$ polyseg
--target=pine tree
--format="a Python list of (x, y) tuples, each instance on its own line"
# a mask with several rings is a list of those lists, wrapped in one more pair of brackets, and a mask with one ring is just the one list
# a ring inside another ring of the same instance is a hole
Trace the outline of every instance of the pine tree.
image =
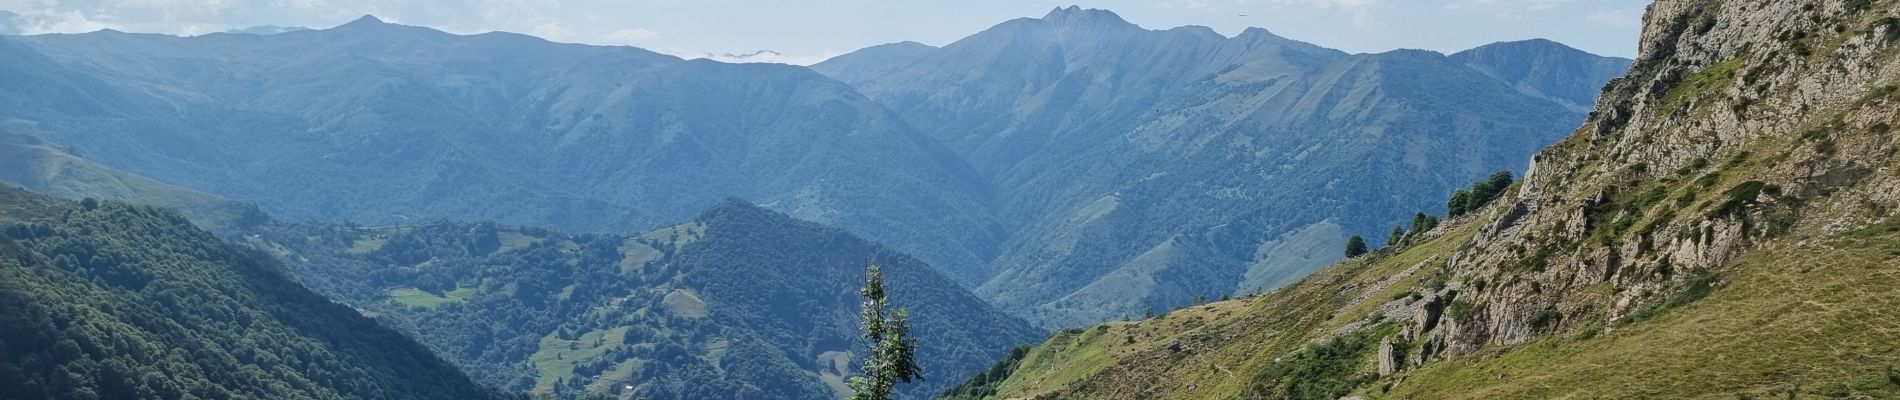
[(862, 367), (863, 375), (851, 378), (850, 385), (855, 392), (850, 400), (888, 400), (892, 398), (896, 383), (923, 379), (920, 369), (916, 362), (916, 343), (910, 336), (906, 310), (901, 308), (891, 312), (884, 288), (880, 267), (874, 264), (867, 266), (867, 282), (860, 292), (865, 299), (863, 307), (863, 318), (864, 338), (870, 342), (870, 353)]
[(1455, 191), (1447, 203), (1448, 213), (1448, 217), (1458, 217), (1470, 210), (1476, 208), (1473, 199), (1473, 194), (1469, 191), (1465, 189), (1460, 189)]
[(1406, 232), (1402, 226), (1395, 225), (1390, 233), (1389, 233), (1387, 245), (1389, 247), (1394, 247), (1400, 244), (1405, 236)]
[(1365, 240), (1360, 235), (1353, 235), (1348, 241), (1345, 252), (1346, 257), (1351, 258), (1360, 256), (1369, 252)]
[(1509, 170), (1504, 171), (1499, 171), (1493, 174), (1486, 180), (1485, 185), (1489, 187), (1490, 196), (1484, 200), (1487, 202), (1501, 196), (1514, 182), (1514, 176)]

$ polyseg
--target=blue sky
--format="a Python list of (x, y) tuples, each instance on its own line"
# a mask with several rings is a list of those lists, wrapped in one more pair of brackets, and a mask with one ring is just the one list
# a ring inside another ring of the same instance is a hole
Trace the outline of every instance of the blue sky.
[(12, 33), (81, 32), (103, 29), (192, 35), (258, 25), (330, 27), (369, 13), (390, 21), (463, 33), (506, 31), (532, 34), (556, 41), (637, 46), (678, 55), (743, 53), (767, 48), (784, 54), (773, 61), (807, 63), (867, 46), (907, 40), (940, 46), (1008, 19), (1041, 16), (1054, 7), (1072, 5), (1113, 10), (1130, 21), (1151, 29), (1203, 24), (1231, 36), (1248, 27), (1264, 27), (1279, 35), (1354, 52), (1379, 52), (1403, 47), (1450, 52), (1498, 41), (1538, 38), (1553, 39), (1594, 53), (1631, 57), (1646, 0), (1083, 0), (1052, 1), (996, 0), (923, 1), (911, 0), (839, 0), (817, 1), (757, 0), (0, 0), (0, 9), (19, 14), (10, 28), (0, 21), (0, 30)]

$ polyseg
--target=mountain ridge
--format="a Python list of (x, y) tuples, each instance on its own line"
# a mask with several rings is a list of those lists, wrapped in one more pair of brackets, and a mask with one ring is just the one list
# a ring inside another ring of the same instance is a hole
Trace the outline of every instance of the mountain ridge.
[[(68, 106), (34, 102), (11, 115), (18, 131), (82, 148), (103, 164), (226, 197), (251, 201), (282, 218), (348, 220), (380, 224), (434, 218), (479, 219), (598, 232), (656, 225), (691, 215), (722, 197), (744, 196), (807, 218), (841, 225), (915, 252), (965, 282), (973, 282), (997, 234), (986, 206), (989, 188), (961, 162), (837, 81), (794, 66), (690, 61), (635, 48), (560, 44), (518, 34), (454, 35), (424, 28), (390, 24), (370, 16), (334, 28), (269, 35), (211, 35), (190, 38), (110, 33), (5, 38), (50, 69), (21, 71), (20, 86), (67, 81), (101, 89), (94, 102)], [(16, 100), (57, 88), (24, 87)], [(81, 118), (87, 105), (112, 113)], [(943, 229), (903, 229), (917, 220)]]
[[(1577, 64), (1616, 65), (1622, 60), (1583, 55), (1553, 42), (1527, 42), (1548, 57), (1523, 68), (1476, 55), (1511, 52), (1506, 44), (1456, 56), (1417, 50), (1355, 55), (1251, 29), (1229, 38), (1198, 28), (1147, 30), (1100, 10), (1059, 8), (1043, 19), (1025, 18), (1006, 22), (937, 49), (889, 50), (843, 56), (812, 67), (848, 83), (957, 152), (994, 183), (1008, 236), (978, 293), (1052, 327), (1086, 324), (1188, 303), (1193, 298), (1268, 289), (1301, 275), (1336, 259), (1331, 255), (1350, 234), (1386, 231), (1385, 223), (1433, 208), (1440, 198), (1412, 193), (1447, 191), (1498, 169), (1522, 170), (1521, 160), (1585, 117), (1565, 85), (1595, 86), (1610, 78), (1606, 68), (1569, 68)], [(1142, 300), (1108, 309), (1060, 300), (1066, 298), (1113, 298), (1085, 291), (1118, 292)], [(1297, 198), (1275, 194), (1279, 186), (1323, 191)], [(1124, 282), (1155, 282), (1154, 293), (1125, 292)], [(1262, 232), (1213, 234), (1223, 226), (1261, 226)], [(1208, 237), (1219, 241), (1172, 241), (1178, 237)], [(1460, 143), (1490, 143), (1489, 149), (1475, 149)], [(1376, 164), (1381, 160), (1403, 160), (1399, 166)], [(1201, 270), (1167, 277), (1163, 271)], [(1385, 180), (1374, 187), (1360, 176)], [(1572, 73), (1571, 79), (1537, 80)]]

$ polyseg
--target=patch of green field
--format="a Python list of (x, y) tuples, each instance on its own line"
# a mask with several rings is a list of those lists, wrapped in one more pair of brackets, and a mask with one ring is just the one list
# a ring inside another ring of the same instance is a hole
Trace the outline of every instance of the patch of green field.
[(541, 239), (519, 233), (516, 231), (508, 230), (499, 232), (498, 236), (500, 243), (499, 252), (506, 252), (526, 248), (531, 246), (541, 240)]
[(536, 383), (533, 388), (533, 393), (551, 393), (555, 382), (574, 378), (573, 371), (576, 364), (596, 360), (608, 351), (622, 345), (628, 327), (620, 327), (609, 330), (596, 330), (585, 333), (575, 340), (563, 340), (553, 333), (543, 337), (536, 352), (528, 358), (538, 371)]
[(389, 241), (386, 235), (375, 234), (355, 241), (350, 248), (345, 251), (349, 255), (363, 255), (371, 253), (381, 249)]
[(420, 307), (433, 308), (447, 303), (464, 301), (480, 293), (479, 289), (471, 287), (460, 288), (438, 295), (414, 288), (389, 288), (388, 293), (390, 299), (404, 305)]
[(711, 364), (717, 366), (721, 364), (720, 362), (725, 356), (731, 345), (731, 340), (722, 338), (708, 338), (701, 345), (701, 358)]
[(846, 380), (851, 373), (849, 368), (851, 357), (848, 352), (840, 351), (829, 351), (818, 354), (817, 363), (820, 367), (819, 374), (821, 381), (830, 388), (838, 398), (848, 398), (853, 392)]
[(655, 230), (644, 234), (639, 238), (646, 240), (671, 246), (671, 248), (677, 249), (686, 246), (704, 235), (707, 228), (705, 224), (698, 222), (693, 222)]
[(623, 275), (635, 275), (641, 272), (646, 263), (664, 256), (659, 250), (638, 241), (630, 239), (624, 242), (620, 248), (623, 257), (619, 264), (620, 270)]
[(640, 359), (629, 359), (621, 362), (606, 371), (592, 384), (587, 389), (592, 392), (607, 392), (614, 386), (621, 386), (624, 391), (626, 386), (637, 386), (638, 382), (633, 381), (633, 374), (645, 364)]
[(709, 305), (689, 289), (676, 289), (662, 298), (662, 305), (669, 312), (675, 315), (688, 318), (704, 318), (709, 315)]

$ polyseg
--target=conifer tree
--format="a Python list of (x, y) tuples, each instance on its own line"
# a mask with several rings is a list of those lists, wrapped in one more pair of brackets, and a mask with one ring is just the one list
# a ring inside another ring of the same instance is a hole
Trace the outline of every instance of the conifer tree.
[(1368, 253), (1368, 249), (1365, 240), (1360, 235), (1354, 235), (1348, 240), (1345, 251), (1345, 255), (1349, 258), (1357, 257)]

